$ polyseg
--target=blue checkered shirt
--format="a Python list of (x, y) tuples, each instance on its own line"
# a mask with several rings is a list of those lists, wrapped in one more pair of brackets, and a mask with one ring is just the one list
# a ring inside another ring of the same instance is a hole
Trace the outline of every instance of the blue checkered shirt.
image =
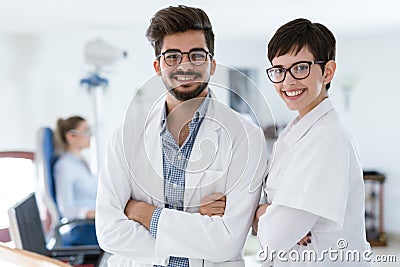
[[(185, 172), (198, 131), (206, 113), (210, 98), (209, 93), (195, 113), (189, 125), (190, 133), (181, 147), (177, 144), (171, 133), (167, 130), (166, 115), (165, 109), (162, 124), (162, 129), (160, 133), (162, 141), (163, 165), (164, 188), (165, 204), (165, 208), (168, 208), (183, 211), (184, 202), (185, 180)], [(156, 239), (158, 222), (162, 209), (157, 207), (152, 216), (150, 226), (150, 234)], [(189, 259), (187, 258), (176, 257), (170, 256), (168, 267), (189, 267)]]

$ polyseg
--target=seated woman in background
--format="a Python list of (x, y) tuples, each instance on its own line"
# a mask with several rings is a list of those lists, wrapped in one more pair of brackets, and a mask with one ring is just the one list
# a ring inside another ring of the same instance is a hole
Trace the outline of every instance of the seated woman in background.
[(97, 178), (92, 174), (88, 165), (85, 161), (81, 154), (82, 150), (90, 146), (90, 141), (91, 131), (88, 124), (84, 118), (76, 116), (65, 119), (60, 119), (57, 121), (56, 140), (63, 152), (54, 165), (54, 173), (56, 196), (59, 209), (63, 218), (70, 220), (75, 219), (94, 219), (95, 215), (95, 204), (97, 188)]

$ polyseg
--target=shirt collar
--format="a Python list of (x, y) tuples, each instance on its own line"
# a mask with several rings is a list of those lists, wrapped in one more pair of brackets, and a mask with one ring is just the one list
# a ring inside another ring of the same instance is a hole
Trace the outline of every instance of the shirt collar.
[[(192, 118), (192, 121), (196, 121), (200, 118), (201, 118), (205, 117), (209, 104), (211, 96), (210, 92), (208, 92), (208, 93), (204, 100), (197, 110), (195, 112)], [(165, 102), (165, 104), (162, 113), (161, 128), (164, 129), (166, 125), (167, 111), (167, 106)]]
[(332, 102), (329, 98), (326, 98), (313, 109), (302, 118), (298, 116), (290, 123), (282, 133), (281, 136), (282, 139), (288, 147), (293, 146), (298, 140), (302, 138), (312, 126), (324, 116), (328, 113), (334, 109)]

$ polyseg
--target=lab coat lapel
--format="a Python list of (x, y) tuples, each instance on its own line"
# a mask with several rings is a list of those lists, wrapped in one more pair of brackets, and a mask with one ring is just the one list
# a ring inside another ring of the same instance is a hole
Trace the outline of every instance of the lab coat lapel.
[(145, 190), (153, 200), (159, 202), (158, 204), (160, 205), (164, 203), (164, 184), (162, 162), (162, 143), (160, 133), (161, 130), (162, 108), (151, 112), (156, 112), (156, 114), (152, 114), (149, 118), (148, 122), (145, 127), (144, 140), (144, 151), (143, 160), (146, 160), (148, 164), (147, 168), (148, 172), (145, 177), (142, 178), (143, 185)]
[[(333, 105), (329, 99), (325, 99), (316, 107), (312, 110), (305, 116), (301, 119), (297, 117), (284, 129), (275, 143), (273, 149), (271, 159), (268, 165), (267, 178), (273, 164), (275, 168), (280, 170), (284, 164), (291, 155), (293, 146), (303, 137), (312, 126), (326, 114), (332, 110), (333, 110)], [(279, 159), (276, 155), (280, 155)]]
[(220, 126), (216, 117), (216, 105), (219, 104), (211, 98), (206, 116), (204, 118), (197, 135), (191, 153), (189, 162), (186, 169), (184, 203), (184, 207), (185, 211), (189, 207), (200, 203), (191, 203), (194, 193), (199, 190), (198, 186), (205, 172), (214, 160), (218, 151), (219, 144), (218, 131)]
[(287, 147), (290, 148), (302, 138), (314, 124), (318, 121), (329, 112), (333, 110), (334, 108), (330, 99), (328, 97), (324, 100), (301, 119), (297, 118), (294, 120), (295, 124), (291, 123), (289, 126), (290, 131), (286, 131), (281, 134), (284, 134), (283, 139)]

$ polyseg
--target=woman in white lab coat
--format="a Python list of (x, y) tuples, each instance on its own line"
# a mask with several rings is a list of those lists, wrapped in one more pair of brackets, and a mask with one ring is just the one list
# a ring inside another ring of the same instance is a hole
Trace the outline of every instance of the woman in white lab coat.
[[(365, 234), (364, 211), (364, 187), (361, 167), (355, 142), (346, 128), (339, 118), (328, 96), (328, 90), (336, 69), (335, 56), (335, 37), (325, 26), (301, 18), (290, 22), (279, 28), (268, 45), (268, 57), (272, 65), (267, 71), (268, 78), (273, 82), (276, 91), (286, 104), (289, 109), (298, 111), (298, 115), (282, 132), (275, 144), (264, 191), (266, 195), (267, 204), (259, 206), (255, 219), (255, 229), (258, 221), (258, 239), (262, 249), (259, 254), (266, 266), (370, 266), (364, 259), (370, 250)], [(297, 245), (297, 241), (309, 233), (311, 242), (304, 246)]]

